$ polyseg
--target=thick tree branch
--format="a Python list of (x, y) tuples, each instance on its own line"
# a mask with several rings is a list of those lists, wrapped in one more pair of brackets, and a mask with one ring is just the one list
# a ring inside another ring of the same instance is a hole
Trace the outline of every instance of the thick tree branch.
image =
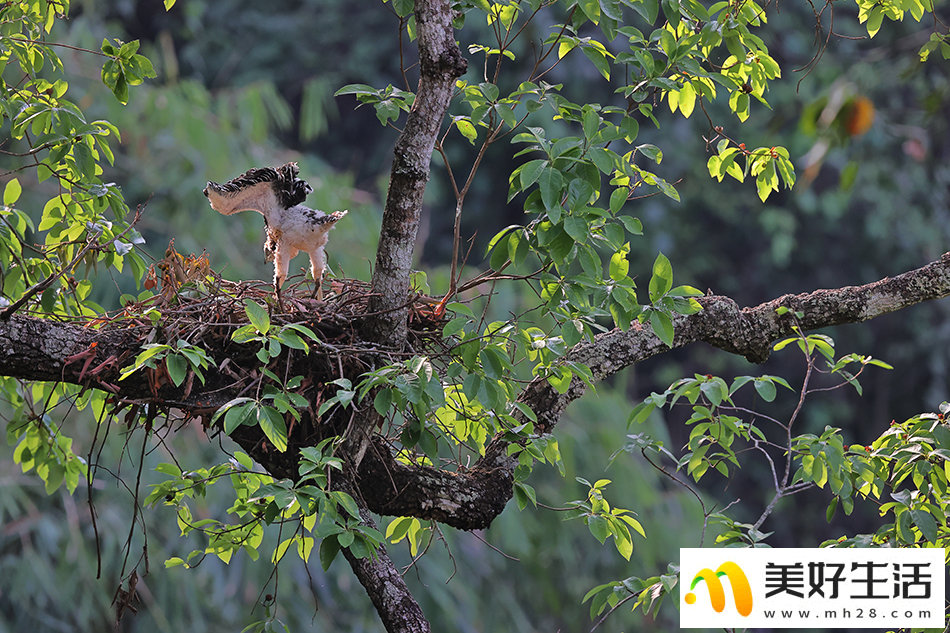
[[(689, 316), (680, 316), (674, 320), (675, 334), (673, 347), (677, 348), (701, 341), (728, 352), (743, 356), (751, 362), (760, 363), (767, 361), (775, 340), (792, 335), (796, 325), (807, 331), (849, 323), (858, 323), (923, 302), (950, 296), (950, 253), (945, 253), (941, 259), (915, 270), (868, 284), (780, 297), (755, 307), (740, 309), (729, 297), (715, 296), (699, 298), (704, 310)], [(651, 328), (635, 324), (626, 332), (615, 330), (598, 335), (592, 343), (581, 343), (570, 351), (566, 360), (583, 363), (591, 368), (595, 381), (599, 381), (627, 367), (670, 350), (655, 336)], [(549, 432), (557, 422), (567, 405), (585, 393), (585, 383), (575, 378), (566, 394), (559, 394), (544, 380), (534, 380), (520, 398), (538, 414), (537, 432)], [(790, 312), (780, 316), (775, 310), (786, 306)], [(796, 320), (792, 312), (801, 312), (803, 316)]]
[(359, 466), (361, 494), (370, 509), (379, 514), (391, 516), (411, 516), (438, 521), (459, 529), (470, 530), (487, 528), (494, 517), (501, 513), (511, 496), (513, 479), (509, 470), (478, 468), (466, 472), (454, 473), (426, 466), (411, 466), (395, 460), (388, 445), (378, 435)]
[(407, 331), (407, 301), (410, 284), (410, 273), (426, 183), (428, 179), (432, 152), (454, 90), (455, 80), (466, 72), (467, 64), (454, 40), (451, 5), (447, 0), (415, 0), (415, 14), (420, 63), (420, 77), (416, 96), (404, 129), (395, 145), (389, 189), (383, 219), (372, 283), (374, 295), (369, 311), (378, 316), (366, 322), (364, 338), (394, 348), (404, 347)]
[[(714, 296), (698, 299), (704, 308), (700, 313), (676, 318), (674, 347), (678, 348), (701, 341), (759, 363), (767, 359), (776, 340), (793, 334), (796, 325), (807, 331), (848, 323), (858, 323), (923, 302), (950, 296), (950, 252), (941, 259), (916, 270), (869, 284), (781, 297), (755, 307), (742, 309), (729, 297)], [(517, 462), (507, 455), (508, 442), (496, 437), (472, 470), (461, 474), (399, 466), (414, 471), (414, 476), (387, 465), (385, 470), (394, 474), (389, 482), (379, 476), (366, 477), (376, 485), (367, 501), (372, 511), (387, 514), (397, 509), (400, 514), (429, 518), (439, 511), (443, 523), (465, 529), (489, 524), (504, 507), (497, 495), (504, 494), (510, 499), (512, 475)], [(625, 368), (671, 350), (648, 328), (635, 323), (627, 332), (616, 329), (597, 336), (593, 342), (580, 344), (568, 353), (566, 360), (582, 363), (591, 368), (595, 381), (599, 381)], [(569, 403), (583, 395), (587, 386), (575, 378), (566, 394), (559, 394), (545, 379), (536, 379), (526, 388), (520, 399), (538, 415), (537, 433), (551, 432)], [(363, 465), (360, 471), (365, 477), (379, 466)], [(783, 306), (789, 308), (789, 313), (778, 315), (776, 309)], [(464, 509), (452, 506), (464, 498)], [(804, 314), (799, 320), (793, 316), (794, 311)], [(377, 455), (368, 454), (367, 459), (380, 459)]]
[[(715, 296), (698, 299), (705, 309), (696, 314), (676, 318), (674, 348), (702, 341), (755, 362), (767, 360), (773, 341), (793, 334), (795, 325), (806, 331), (847, 323), (858, 323), (920, 303), (950, 295), (950, 253), (925, 267), (870, 284), (780, 297), (755, 307), (740, 309), (731, 298)], [(511, 499), (514, 462), (507, 454), (508, 443), (497, 437), (471, 471), (454, 473), (396, 462), (382, 438), (375, 438), (359, 466), (357, 483), (353, 484), (354, 495), (370, 512), (432, 519), (462, 529), (478, 529), (489, 525)], [(0, 375), (36, 380), (61, 381), (115, 391), (118, 369), (129, 364), (141, 345), (139, 333), (106, 324), (99, 329), (17, 315), (0, 323)], [(375, 559), (357, 559), (347, 554), (351, 566), (373, 599), (389, 631), (427, 631), (425, 620), (393, 564), (384, 554)], [(655, 336), (650, 328), (634, 324), (628, 331), (612, 330), (572, 349), (565, 359), (589, 366), (596, 381), (670, 349)], [(137, 372), (121, 383), (122, 398), (141, 400), (196, 413), (210, 413), (235, 396), (240, 387), (233, 377), (213, 368), (206, 373), (207, 383), (187, 393), (166, 383), (156, 391), (145, 372)], [(584, 394), (586, 385), (575, 379), (566, 393), (561, 395), (544, 380), (534, 380), (524, 391), (520, 400), (537, 412), (537, 432), (551, 432), (570, 402)], [(258, 427), (242, 426), (231, 436), (275, 477), (296, 477), (296, 451), (280, 453), (266, 446)], [(217, 355), (235, 355), (232, 350), (208, 350)], [(299, 434), (294, 444), (296, 448), (309, 440)], [(781, 316), (775, 310), (784, 306), (790, 310)]]
[[(866, 285), (784, 296), (752, 308), (740, 309), (729, 297), (701, 297), (704, 311), (676, 319), (675, 348), (702, 341), (755, 362), (765, 361), (775, 340), (792, 334), (796, 322), (806, 331), (847, 323), (857, 323), (920, 303), (950, 295), (950, 252), (937, 261), (916, 270)], [(491, 443), (484, 457), (470, 470), (458, 473), (396, 463), (384, 441), (376, 437), (358, 470), (360, 496), (372, 512), (432, 519), (464, 530), (487, 527), (510, 500), (513, 464), (506, 454), (507, 444), (498, 438)], [(128, 364), (139, 350), (140, 338), (125, 330), (104, 327), (98, 330), (71, 323), (60, 323), (17, 315), (0, 323), (0, 374), (26, 379), (69, 382), (107, 389), (116, 379), (117, 368)], [(669, 350), (648, 328), (635, 325), (626, 332), (616, 330), (599, 335), (594, 342), (578, 345), (569, 352), (567, 359), (588, 365), (599, 381), (625, 368)], [(194, 385), (191, 395), (165, 384), (156, 397), (142, 372), (137, 372), (121, 383), (124, 398), (137, 398), (198, 413), (213, 411), (235, 395), (234, 378), (211, 369), (205, 386)], [(537, 432), (551, 432), (568, 404), (585, 393), (585, 385), (576, 379), (566, 394), (560, 394), (544, 380), (533, 381), (521, 397), (538, 415)], [(296, 454), (265, 449), (259, 427), (241, 427), (232, 437), (274, 476), (294, 478), (296, 471)], [(109, 358), (126, 359), (97, 374), (94, 369)], [(778, 315), (776, 309), (782, 306), (804, 314), (799, 320), (790, 314)], [(81, 354), (92, 349), (95, 355), (87, 366)]]
[[(375, 558), (357, 558), (347, 549), (342, 552), (354, 573), (369, 596), (380, 617), (387, 633), (428, 633), (430, 629), (429, 623), (405, 583), (396, 566), (389, 557), (384, 546), (379, 549)], [(367, 525), (375, 527), (370, 518)]]
[[(107, 323), (96, 329), (82, 324), (41, 319), (16, 314), (7, 320), (0, 320), (0, 375), (40, 381), (64, 382), (121, 394), (123, 400), (142, 400), (199, 414), (214, 411), (237, 395), (244, 383), (214, 367), (205, 372), (206, 383), (202, 385), (197, 380), (179, 387), (150, 378), (149, 370), (138, 371), (119, 382), (120, 369), (127, 367), (141, 350), (141, 332), (127, 327), (119, 320), (114, 327)], [(253, 357), (251, 349), (228, 348), (208, 351), (221, 357), (237, 356), (238, 352)]]

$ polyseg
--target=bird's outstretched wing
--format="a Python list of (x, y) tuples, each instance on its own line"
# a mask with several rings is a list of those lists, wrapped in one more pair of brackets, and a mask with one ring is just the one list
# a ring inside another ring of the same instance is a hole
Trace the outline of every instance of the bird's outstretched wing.
[(299, 170), (296, 163), (288, 163), (278, 168), (270, 167), (251, 169), (239, 176), (223, 184), (209, 182), (203, 192), (208, 199), (213, 209), (225, 215), (229, 215), (246, 210), (254, 210), (267, 217), (278, 208), (285, 209), (302, 203), (312, 190), (307, 182), (297, 177)]

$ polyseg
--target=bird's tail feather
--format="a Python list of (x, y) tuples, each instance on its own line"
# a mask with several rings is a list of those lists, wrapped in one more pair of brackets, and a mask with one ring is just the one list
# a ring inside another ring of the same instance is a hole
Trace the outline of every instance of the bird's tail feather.
[(322, 225), (333, 225), (347, 214), (349, 210), (340, 210), (342, 211), (337, 211), (319, 218), (318, 222)]

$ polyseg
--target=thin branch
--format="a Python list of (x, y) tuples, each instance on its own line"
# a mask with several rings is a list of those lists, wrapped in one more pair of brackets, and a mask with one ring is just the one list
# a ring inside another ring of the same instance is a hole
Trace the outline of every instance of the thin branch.
[[(93, 248), (102, 247), (98, 240), (101, 236), (101, 230), (96, 236), (91, 238), (73, 259), (64, 267), (57, 272), (50, 275), (44, 280), (36, 284), (29, 289), (16, 301), (0, 313), (0, 320), (7, 320), (34, 295), (45, 290), (59, 278), (74, 268), (83, 257)], [(129, 232), (140, 219), (143, 207), (140, 205), (133, 220), (124, 231), (109, 241), (114, 241), (119, 239)]]

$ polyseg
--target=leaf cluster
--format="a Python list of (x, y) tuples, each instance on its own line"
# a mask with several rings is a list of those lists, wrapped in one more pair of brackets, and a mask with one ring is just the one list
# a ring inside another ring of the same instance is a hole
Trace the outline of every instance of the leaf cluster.
[[(644, 434), (632, 434), (621, 451), (644, 454), (652, 464), (655, 454), (668, 459), (696, 483), (712, 470), (730, 479), (733, 470), (749, 464), (740, 455), (751, 450), (763, 455), (771, 471), (775, 500), (813, 486), (830, 493), (826, 516), (829, 523), (840, 506), (849, 516), (858, 502), (877, 504), (880, 516), (892, 518), (872, 533), (846, 536), (823, 542), (822, 547), (946, 547), (950, 542), (950, 530), (946, 508), (950, 500), (950, 430), (946, 418), (950, 411), (950, 404), (942, 403), (939, 413), (922, 414), (892, 425), (869, 445), (847, 444), (840, 429), (827, 426), (820, 434), (791, 432), (802, 403), (810, 394), (849, 385), (862, 392), (858, 377), (868, 365), (890, 370), (888, 363), (858, 354), (836, 355), (833, 340), (824, 334), (798, 335), (775, 343), (776, 351), (796, 344), (811, 370), (839, 378), (836, 387), (811, 387), (808, 377), (798, 393), (799, 405), (786, 423), (739, 401), (743, 386), (754, 385), (754, 398), (768, 404), (777, 400), (778, 386), (795, 393), (789, 382), (778, 376), (739, 376), (730, 383), (717, 376), (699, 374), (676, 381), (663, 393), (654, 393), (631, 411), (627, 425), (644, 423), (657, 408), (684, 404), (693, 412), (686, 423), (690, 428), (689, 440), (679, 456)], [(675, 582), (645, 581), (635, 577), (594, 587), (585, 599), (593, 598), (591, 617), (634, 597), (644, 609), (671, 592)], [(715, 543), (727, 547), (767, 546), (771, 533), (759, 529), (774, 509), (774, 500), (755, 523), (741, 523), (724, 511), (707, 512), (707, 524), (720, 526)], [(780, 459), (785, 461), (784, 476)]]
[(111, 90), (118, 101), (123, 104), (127, 104), (129, 99), (129, 86), (141, 85), (146, 78), (155, 78), (156, 74), (150, 61), (144, 56), (137, 53), (139, 46), (139, 41), (123, 42), (116, 40), (112, 43), (104, 39), (101, 48), (102, 53), (110, 58), (103, 66), (101, 74), (102, 82)]
[[(299, 422), (301, 418), (300, 409), (305, 409), (309, 404), (307, 399), (298, 392), (304, 380), (302, 376), (280, 377), (267, 366), (288, 348), (308, 353), (310, 348), (302, 336), (319, 343), (317, 335), (305, 325), (292, 323), (273, 328), (267, 309), (251, 299), (245, 299), (245, 313), (250, 323), (234, 330), (231, 339), (240, 344), (258, 343), (260, 347), (255, 355), (261, 364), (260, 371), (262, 377), (261, 387), (256, 397), (241, 396), (230, 400), (215, 412), (212, 423), (223, 418), (223, 430), (229, 435), (242, 425), (258, 425), (278, 451), (286, 451), (288, 444), (288, 429), (284, 416), (289, 415)], [(263, 378), (270, 381), (264, 385)]]
[(646, 539), (646, 534), (640, 522), (634, 518), (635, 514), (629, 510), (610, 506), (604, 496), (604, 488), (612, 482), (607, 479), (601, 479), (592, 484), (585, 479), (578, 477), (577, 481), (588, 488), (587, 499), (568, 502), (569, 510), (565, 517), (569, 519), (579, 518), (584, 521), (593, 536), (602, 544), (610, 537), (614, 537), (614, 544), (621, 555), (628, 561), (633, 551), (633, 543), (630, 531), (630, 527)]
[[(4, 306), (44, 282), (38, 301), (43, 313), (90, 316), (102, 310), (88, 299), (92, 284), (85, 278), (78, 281), (65, 274), (85, 261), (87, 277), (102, 264), (121, 273), (127, 261), (137, 281), (143, 277), (147, 266), (133, 248), (144, 240), (125, 220), (128, 209), (118, 185), (101, 181), (103, 160), (111, 165), (116, 160), (110, 144), (120, 139), (118, 128), (107, 120), (91, 120), (71, 98), (62, 60), (46, 39), (56, 20), (68, 12), (68, 2), (33, 1), (4, 4), (0, 9), (0, 114), (8, 123), (12, 145), (7, 150), (24, 161), (23, 169), (35, 170), (38, 183), (51, 180), (57, 193), (38, 205), (40, 215), (16, 207), (24, 201), (20, 195), (32, 189), (20, 175), (7, 181), (4, 191), (4, 205), (0, 213), (0, 271)], [(134, 83), (149, 75), (150, 64), (134, 52), (139, 42), (131, 42), (114, 51), (116, 60), (128, 67), (128, 75)], [(27, 207), (35, 205), (31, 195)]]
[[(229, 462), (207, 469), (184, 472), (175, 464), (162, 464), (156, 469), (170, 478), (154, 486), (145, 501), (146, 505), (175, 506), (182, 536), (194, 532), (204, 534), (209, 541), (206, 547), (194, 550), (185, 558), (173, 557), (166, 561), (166, 567), (192, 566), (211, 553), (228, 564), (236, 552), (243, 551), (254, 560), (258, 559), (265, 526), (277, 523), (283, 525), (296, 524), (293, 534), (279, 543), (271, 555), (271, 561), (276, 565), (293, 546), (302, 560), (308, 561), (314, 547), (319, 540), (319, 559), (325, 571), (343, 548), (348, 548), (357, 557), (373, 556), (384, 539), (382, 534), (362, 522), (357, 504), (349, 494), (331, 487), (331, 472), (342, 470), (342, 461), (333, 455), (336, 438), (327, 438), (315, 446), (302, 448), (298, 481), (280, 480), (254, 470), (254, 463), (245, 453), (237, 452)], [(228, 513), (237, 519), (238, 523), (227, 523), (212, 518), (195, 520), (188, 501), (206, 496), (208, 487), (226, 477), (230, 480), (236, 498)]]
[(171, 344), (150, 343), (143, 345), (143, 351), (138, 354), (132, 364), (122, 370), (119, 380), (124, 380), (134, 373), (145, 368), (153, 370), (157, 370), (159, 361), (163, 361), (163, 365), (173, 384), (177, 387), (183, 384), (189, 372), (193, 372), (203, 385), (205, 381), (203, 370), (207, 369), (212, 361), (204, 349), (180, 339)]

